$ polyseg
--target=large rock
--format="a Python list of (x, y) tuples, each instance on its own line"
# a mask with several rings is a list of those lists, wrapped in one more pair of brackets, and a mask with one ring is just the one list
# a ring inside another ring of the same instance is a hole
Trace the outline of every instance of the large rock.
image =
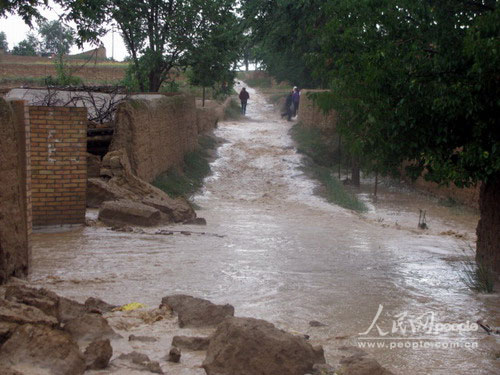
[(84, 356), (87, 369), (93, 369), (95, 370), (104, 369), (108, 366), (110, 358), (112, 357), (113, 351), (112, 347), (108, 338), (104, 340), (97, 340), (90, 343), (84, 352)]
[(208, 375), (303, 375), (312, 371), (314, 363), (325, 363), (324, 353), (321, 347), (314, 348), (302, 337), (296, 336), (278, 329), (272, 324), (263, 320), (248, 318), (239, 318), (231, 317), (224, 320), (218, 327), (216, 332), (212, 335), (203, 367)]
[(106, 319), (99, 314), (87, 313), (70, 321), (64, 325), (64, 330), (68, 332), (79, 344), (92, 341), (119, 337), (109, 325)]
[(142, 353), (137, 352), (133, 351), (133, 352), (126, 354), (121, 354), (115, 361), (119, 362), (120, 361), (126, 361), (136, 366), (132, 366), (141, 371), (147, 371), (159, 374), (164, 374), (159, 364), (159, 362), (155, 361), (151, 361), (148, 356)]
[(160, 211), (156, 209), (137, 202), (129, 201), (110, 201), (102, 204), (102, 205), (99, 211), (99, 220), (108, 225), (118, 225), (153, 226), (159, 225), (161, 222), (161, 216)]
[(46, 325), (52, 327), (56, 326), (58, 323), (57, 319), (53, 316), (49, 316), (39, 309), (35, 307), (22, 304), (13, 301), (9, 301), (4, 299), (0, 299), (0, 322), (6, 323), (25, 324), (29, 323)]
[(89, 297), (85, 302), (85, 307), (88, 312), (94, 312), (99, 311), (97, 312), (104, 313), (109, 312), (118, 307), (119, 306), (113, 305), (112, 305), (98, 298), (93, 297)]
[(18, 327), (12, 335), (3, 345), (0, 352), (0, 363), (10, 367), (15, 370), (20, 368), (30, 374), (73, 375), (83, 374), (86, 367), (83, 357), (78, 347), (67, 333), (47, 326), (26, 324)]
[(87, 188), (87, 205), (90, 207), (100, 207), (104, 202), (108, 201), (127, 200), (141, 203), (148, 206), (158, 209), (162, 214), (162, 220), (166, 222), (181, 222), (197, 217), (189, 202), (183, 198), (171, 198), (163, 191), (142, 180), (133, 174), (130, 164), (126, 154), (123, 150), (116, 150), (105, 155), (102, 162), (102, 166), (100, 174), (102, 178), (94, 178), (88, 179)]
[(172, 346), (179, 348), (191, 350), (196, 351), (205, 350), (209, 347), (210, 340), (208, 337), (204, 337), (182, 336), (174, 336), (172, 340)]
[(41, 310), (48, 315), (56, 317), (60, 323), (64, 323), (85, 313), (86, 309), (84, 305), (72, 300), (62, 297), (60, 297), (55, 293), (45, 289), (38, 289), (17, 285), (8, 287), (5, 294), (5, 298), (8, 300), (35, 307)]
[(341, 367), (340, 372), (344, 375), (392, 375), (393, 373), (388, 370), (384, 368), (374, 359), (366, 355), (356, 354), (349, 357), (342, 359), (340, 362)]
[(167, 305), (175, 312), (178, 314), (179, 327), (212, 327), (217, 325), (227, 317), (234, 316), (234, 307), (228, 304), (224, 305), (216, 305), (207, 300), (186, 295), (173, 295), (162, 298), (162, 305)]

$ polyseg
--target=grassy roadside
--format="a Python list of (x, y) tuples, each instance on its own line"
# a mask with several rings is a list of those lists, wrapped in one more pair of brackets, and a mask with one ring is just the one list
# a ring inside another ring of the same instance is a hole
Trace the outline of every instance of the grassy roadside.
[(186, 154), (184, 158), (184, 164), (181, 172), (173, 168), (162, 174), (153, 181), (153, 185), (164, 191), (171, 197), (177, 197), (182, 196), (188, 199), (192, 197), (198, 190), (202, 188), (204, 178), (212, 172), (209, 164), (218, 145), (218, 140), (212, 136), (206, 135), (201, 135), (198, 140), (199, 146), (196, 150)]
[(366, 205), (362, 202), (352, 193), (345, 188), (342, 182), (337, 179), (334, 174), (334, 160), (331, 146), (328, 142), (317, 129), (306, 129), (299, 126), (299, 124), (295, 124), (291, 130), (291, 135), (297, 145), (298, 152), (306, 155), (308, 159), (303, 167), (304, 172), (322, 184), (322, 188), (320, 194), (326, 198), (328, 202), (338, 205), (344, 208), (353, 210), (359, 212), (363, 212), (367, 210)]

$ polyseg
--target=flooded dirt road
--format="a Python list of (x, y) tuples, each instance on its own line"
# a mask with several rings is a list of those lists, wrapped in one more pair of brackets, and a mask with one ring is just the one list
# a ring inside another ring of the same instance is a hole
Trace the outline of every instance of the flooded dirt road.
[[(310, 335), (313, 343), (323, 345), (327, 359), (333, 362), (341, 345), (363, 345), (383, 365), (398, 374), (493, 374), (500, 370), (497, 358), (500, 349), (496, 340), (480, 331), (431, 334), (425, 331), (439, 323), (459, 323), (474, 322), (479, 318), (488, 318), (493, 325), (500, 325), (500, 307), (498, 295), (488, 296), (475, 295), (462, 286), (457, 270), (460, 249), (473, 242), (477, 217), (474, 213), (454, 212), (421, 195), (398, 189), (381, 188), (379, 200), (367, 214), (360, 215), (327, 203), (312, 193), (316, 185), (300, 171), (301, 156), (297, 154), (288, 133), (291, 124), (282, 120), (257, 92), (249, 88), (250, 96), (246, 120), (221, 122), (215, 134), (227, 141), (218, 151), (218, 158), (212, 165), (213, 175), (207, 179), (204, 190), (194, 199), (202, 209), (197, 213), (208, 221), (207, 227), (187, 226), (172, 228), (199, 232), (194, 234), (155, 235), (156, 229), (146, 229), (144, 234), (115, 232), (101, 227), (87, 227), (59, 233), (37, 233), (34, 237), (32, 283), (49, 288), (62, 295), (82, 301), (89, 296), (96, 296), (115, 304), (139, 302), (156, 307), (164, 295), (185, 293), (236, 306), (236, 315), (263, 318), (285, 329)], [(428, 209), (428, 231), (417, 230), (418, 208)], [(325, 323), (326, 327), (309, 327), (311, 319)], [(452, 342), (459, 347), (445, 348), (443, 342)], [(358, 335), (368, 331), (379, 311), (378, 319), (365, 336)], [(428, 342), (427, 347), (416, 347), (415, 342)], [(369, 202), (369, 196), (365, 193), (360, 196)]]

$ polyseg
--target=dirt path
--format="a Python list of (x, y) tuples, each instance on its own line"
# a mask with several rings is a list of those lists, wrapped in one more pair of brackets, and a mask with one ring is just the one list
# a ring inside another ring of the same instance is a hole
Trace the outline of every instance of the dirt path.
[[(81, 301), (90, 296), (96, 296), (116, 305), (139, 301), (155, 307), (164, 295), (181, 292), (235, 305), (236, 315), (263, 318), (289, 330), (309, 334), (313, 342), (324, 345), (327, 359), (333, 360), (337, 354), (336, 347), (345, 344), (359, 344), (359, 334), (369, 328), (379, 308), (384, 307), (377, 324), (384, 331), (390, 331), (396, 314), (408, 313), (402, 322), (408, 326), (410, 318), (433, 315), (437, 323), (462, 323), (488, 317), (496, 319), (496, 325), (500, 325), (498, 295), (491, 297), (476, 296), (464, 289), (457, 273), (455, 260), (465, 240), (474, 240), (474, 214), (452, 213), (424, 197), (409, 192), (382, 189), (378, 205), (362, 216), (329, 204), (312, 194), (315, 186), (298, 168), (301, 161), (288, 134), (290, 124), (280, 118), (257, 92), (249, 88), (250, 97), (246, 120), (222, 122), (215, 133), (228, 141), (218, 151), (219, 158), (212, 165), (213, 173), (195, 202), (202, 207), (198, 215), (207, 219), (207, 227), (186, 226), (178, 228), (219, 235), (191, 234), (155, 235), (157, 228), (142, 234), (113, 232), (101, 227), (88, 227), (63, 233), (38, 233), (34, 237), (32, 282)], [(494, 353), (500, 350), (497, 342), (479, 331), (446, 337), (459, 346), (477, 342), (478, 348), (364, 348), (385, 366), (399, 374), (491, 374), (499, 368)], [(418, 208), (426, 208), (431, 212), (428, 232), (417, 232)], [(327, 327), (313, 328), (307, 323), (312, 320), (323, 322)], [(378, 335), (375, 328), (369, 334), (376, 337), (375, 342), (391, 343)], [(405, 338), (399, 331), (391, 335), (395, 344)]]

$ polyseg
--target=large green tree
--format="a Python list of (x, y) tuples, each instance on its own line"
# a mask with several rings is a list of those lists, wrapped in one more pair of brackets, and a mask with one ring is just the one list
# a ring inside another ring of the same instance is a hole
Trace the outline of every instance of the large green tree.
[(17, 45), (12, 49), (12, 55), (35, 56), (38, 54), (40, 42), (34, 34), (28, 33), (26, 38)]
[(40, 46), (41, 52), (43, 54), (52, 54), (60, 56), (68, 54), (71, 47), (75, 44), (74, 32), (71, 28), (65, 25), (60, 20), (48, 21), (42, 20), (38, 31), (42, 38)]
[(202, 0), (94, 0), (83, 2), (76, 0), (70, 0), (65, 3), (69, 18), (77, 24), (79, 34), (82, 40), (91, 39), (103, 34), (110, 24), (116, 24), (120, 30), (131, 57), (133, 72), (142, 91), (157, 91), (168, 77), (169, 71), (175, 67), (185, 66), (191, 55), (196, 52), (198, 47), (202, 46), (203, 40), (232, 14), (234, 2), (229, 0), (216, 0), (207, 2)]
[(0, 18), (5, 17), (9, 14), (17, 14), (22, 17), (26, 24), (32, 27), (32, 18), (41, 19), (42, 18), (39, 12), (39, 7), (43, 6), (47, 6), (49, 0), (0, 0)]

